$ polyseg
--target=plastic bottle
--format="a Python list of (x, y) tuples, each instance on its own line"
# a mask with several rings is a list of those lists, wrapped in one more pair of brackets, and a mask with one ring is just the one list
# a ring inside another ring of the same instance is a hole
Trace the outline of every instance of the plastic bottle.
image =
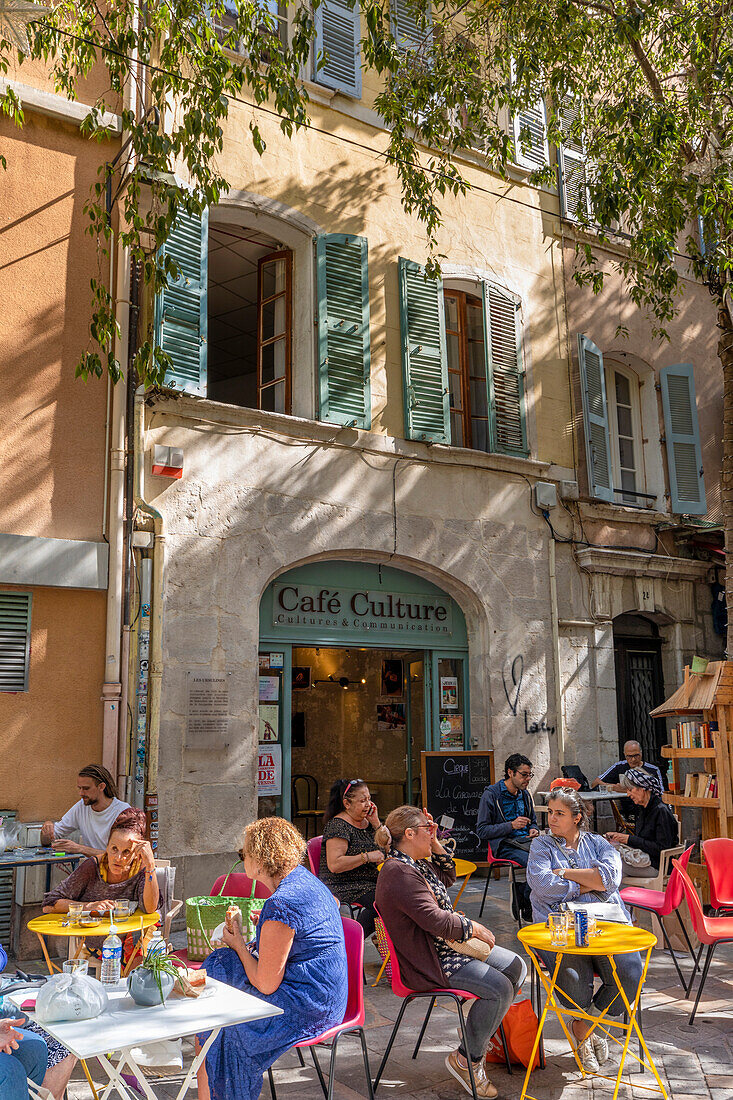
[(122, 951), (122, 942), (116, 934), (115, 926), (110, 914), (110, 933), (105, 939), (102, 946), (102, 962), (100, 980), (105, 985), (115, 985), (119, 982), (121, 975)]
[(165, 954), (166, 950), (166, 945), (164, 941), (160, 927), (156, 926), (153, 932), (146, 951), (146, 958), (156, 953)]

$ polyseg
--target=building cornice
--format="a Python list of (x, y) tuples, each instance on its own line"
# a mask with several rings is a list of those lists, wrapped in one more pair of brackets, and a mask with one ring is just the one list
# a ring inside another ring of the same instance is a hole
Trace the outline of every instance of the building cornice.
[[(15, 93), (24, 109), (80, 127), (93, 111), (91, 106), (73, 101), (54, 93), (44, 91), (17, 81), (0, 78), (0, 93), (9, 89)], [(120, 116), (111, 112), (103, 112), (100, 117), (101, 124), (116, 134), (122, 134), (122, 122)]]
[(638, 551), (618, 549), (585, 548), (577, 551), (577, 561), (581, 568), (592, 573), (651, 578), (657, 578), (668, 580), (704, 581), (710, 569), (710, 564), (692, 559), (655, 554), (646, 554)]

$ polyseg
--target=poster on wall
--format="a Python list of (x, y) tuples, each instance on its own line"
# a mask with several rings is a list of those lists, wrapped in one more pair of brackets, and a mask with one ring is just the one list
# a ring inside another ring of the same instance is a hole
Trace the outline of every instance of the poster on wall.
[(463, 720), (463, 715), (460, 714), (456, 715), (442, 715), (439, 726), (440, 734), (440, 749), (448, 749), (463, 748), (464, 737)]
[(381, 684), (381, 695), (388, 696), (402, 697), (403, 693), (403, 663), (401, 659), (386, 659), (382, 661)]
[(259, 675), (259, 702), (278, 702), (279, 698), (279, 677), (275, 676)]
[(309, 666), (294, 666), (292, 669), (292, 690), (305, 690), (310, 688), (311, 684), (311, 670)]
[[(204, 749), (226, 745), (229, 740), (229, 685), (226, 673), (205, 675), (198, 671), (187, 671), (187, 715), (185, 744), (187, 748)], [(146, 704), (141, 704), (139, 707), (138, 728), (142, 717), (142, 730), (145, 730)]]
[(269, 670), (270, 666), (270, 654), (260, 654), (258, 658), (260, 672)]
[(393, 703), (389, 704), (377, 704), (377, 729), (380, 731), (405, 731), (406, 725), (405, 705), (401, 703)]
[(259, 797), (276, 796), (281, 796), (282, 776), (282, 766), (281, 747), (278, 743), (260, 748), (258, 760), (258, 769), (257, 792)]
[(277, 704), (272, 704), (268, 703), (259, 705), (259, 743), (269, 743), (278, 741), (279, 718), (278, 714), (279, 708)]
[(445, 710), (458, 709), (458, 678), (450, 676), (445, 677), (440, 676), (440, 709)]

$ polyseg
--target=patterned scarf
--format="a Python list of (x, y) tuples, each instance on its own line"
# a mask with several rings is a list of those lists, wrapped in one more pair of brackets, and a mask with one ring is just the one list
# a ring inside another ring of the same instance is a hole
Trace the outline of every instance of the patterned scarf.
[[(452, 910), (453, 908), (447, 888), (436, 874), (428, 860), (422, 859), (416, 861), (406, 854), (398, 849), (392, 848), (389, 853), (390, 857), (398, 860), (413, 868), (425, 879), (435, 896), (439, 907), (444, 910)], [(447, 856), (433, 855), (432, 859), (438, 862), (446, 861), (449, 866), (453, 867), (453, 861)]]

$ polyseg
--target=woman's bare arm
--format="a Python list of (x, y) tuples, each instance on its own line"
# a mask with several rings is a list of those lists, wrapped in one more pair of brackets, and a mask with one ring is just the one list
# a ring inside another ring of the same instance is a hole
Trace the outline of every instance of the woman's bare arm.
[(343, 838), (331, 838), (326, 841), (326, 862), (329, 870), (333, 875), (353, 870), (367, 862), (383, 862), (384, 854), (378, 849), (365, 853), (368, 859), (364, 860), (362, 853), (354, 855), (347, 855), (348, 841)]

